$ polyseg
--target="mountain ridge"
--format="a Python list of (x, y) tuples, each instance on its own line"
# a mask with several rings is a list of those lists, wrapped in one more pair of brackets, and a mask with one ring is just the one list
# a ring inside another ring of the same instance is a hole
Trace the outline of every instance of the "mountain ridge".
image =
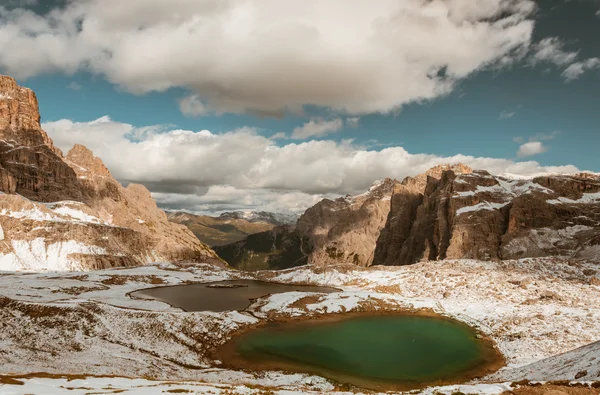
[(54, 144), (41, 127), (37, 99), (33, 91), (19, 86), (13, 78), (0, 75), (0, 193), (0, 270), (84, 270), (126, 266), (136, 266), (161, 260), (177, 262), (194, 261), (222, 263), (213, 251), (194, 237), (186, 228), (169, 222), (165, 213), (157, 207), (148, 190), (143, 185), (131, 184), (125, 187), (115, 180), (99, 158), (84, 146), (77, 144), (65, 155)]
[[(388, 179), (377, 182), (364, 194), (331, 200), (325, 199), (308, 209), (299, 218), (295, 229), (284, 232), (274, 230), (255, 235), (251, 238), (217, 248), (217, 253), (235, 266), (250, 260), (263, 260), (267, 267), (282, 267), (279, 255), (303, 254), (304, 259), (296, 262), (324, 265), (343, 263), (361, 266), (380, 265), (407, 265), (426, 260), (456, 259), (460, 258), (490, 260), (562, 255), (600, 260), (600, 175), (588, 172), (527, 177), (494, 176), (484, 170), (474, 170), (462, 163), (435, 166), (422, 174), (399, 181)], [(283, 250), (271, 247), (266, 241), (277, 237), (289, 237), (288, 243), (280, 242)], [(386, 186), (385, 192), (379, 195), (377, 207), (373, 204), (373, 194), (379, 192), (382, 185)], [(286, 250), (286, 245), (296, 252)]]

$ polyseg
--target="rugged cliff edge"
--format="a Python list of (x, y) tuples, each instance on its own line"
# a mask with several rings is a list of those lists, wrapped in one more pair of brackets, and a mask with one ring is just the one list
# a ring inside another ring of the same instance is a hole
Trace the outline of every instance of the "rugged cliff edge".
[(411, 178), (407, 178), (400, 186), (395, 189), (386, 225), (377, 242), (374, 264), (391, 265), (403, 265), (429, 260), (468, 258), (484, 260), (550, 256), (567, 256), (600, 259), (600, 176), (587, 173), (568, 175), (550, 175), (542, 177), (514, 179), (509, 177), (493, 176), (485, 171), (459, 174), (447, 169), (440, 178), (428, 177), (426, 184), (415, 187)]
[(557, 256), (578, 257), (600, 260), (600, 176), (589, 173), (535, 177), (494, 176), (483, 170), (474, 170), (462, 164), (436, 166), (415, 177), (407, 177), (401, 182), (389, 179), (377, 182), (369, 191), (361, 195), (322, 201), (307, 210), (299, 219), (294, 229), (286, 227), (256, 234), (236, 243), (215, 248), (218, 254), (234, 266), (257, 268), (281, 268), (310, 263), (317, 265), (347, 263), (361, 266), (380, 265), (407, 265), (422, 261), (461, 258), (488, 260), (515, 259), (529, 257)]
[(165, 213), (157, 207), (145, 186), (132, 184), (124, 187), (114, 179), (101, 160), (85, 147), (76, 144), (65, 157), (41, 128), (37, 99), (32, 90), (18, 86), (14, 79), (0, 75), (0, 270), (81, 270), (140, 265), (157, 261), (190, 261), (215, 262), (219, 261), (214, 251), (201, 242), (185, 227), (169, 222)]
[(247, 269), (286, 268), (311, 263), (317, 265), (326, 265), (340, 263), (351, 263), (361, 266), (371, 266), (376, 241), (388, 215), (392, 190), (397, 181), (388, 178), (375, 182), (368, 192), (355, 196), (348, 196), (334, 200), (325, 199), (305, 211), (298, 220), (295, 226), (279, 226), (271, 230), (251, 235), (242, 241), (214, 248), (217, 253), (233, 266)]

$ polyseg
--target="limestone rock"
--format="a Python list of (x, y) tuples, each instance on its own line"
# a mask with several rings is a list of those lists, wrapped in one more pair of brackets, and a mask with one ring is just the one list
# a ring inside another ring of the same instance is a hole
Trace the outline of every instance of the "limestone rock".
[(99, 158), (84, 146), (74, 145), (65, 158), (41, 128), (36, 96), (31, 90), (19, 87), (12, 78), (0, 76), (0, 226), (3, 230), (3, 242), (0, 246), (0, 270), (83, 270), (138, 265), (159, 261), (188, 261), (221, 263), (214, 251), (200, 241), (185, 227), (169, 222), (165, 213), (157, 207), (148, 190), (144, 186), (131, 184), (125, 187), (115, 180)]
[(518, 180), (492, 175), (485, 171), (464, 172), (458, 175), (451, 169), (445, 169), (439, 180), (430, 176), (424, 188), (422, 183), (412, 187), (415, 183), (410, 179), (405, 180), (395, 191), (386, 225), (377, 242), (374, 264), (393, 265), (407, 265), (423, 260), (432, 260), (465, 258), (486, 260), (563, 255), (600, 260), (600, 177), (594, 174), (556, 175)]

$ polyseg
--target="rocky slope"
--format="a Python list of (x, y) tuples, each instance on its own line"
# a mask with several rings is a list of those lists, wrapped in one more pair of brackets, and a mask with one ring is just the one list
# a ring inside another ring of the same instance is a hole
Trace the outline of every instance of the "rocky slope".
[[(569, 175), (549, 175), (531, 178), (508, 176), (494, 176), (483, 170), (476, 171), (462, 164), (437, 166), (420, 175), (405, 178), (402, 182), (387, 179), (377, 183), (365, 194), (333, 200), (325, 199), (307, 210), (299, 219), (294, 229), (267, 231), (233, 244), (216, 248), (217, 253), (236, 267), (251, 262), (253, 267), (288, 267), (293, 263), (284, 261), (284, 256), (294, 256), (293, 264), (310, 263), (321, 265), (340, 263), (350, 263), (361, 266), (380, 265), (406, 265), (421, 261), (462, 258), (488, 260), (551, 256), (556, 255), (600, 260), (600, 176), (589, 173)], [(277, 246), (269, 242), (278, 239)]]
[(527, 179), (516, 179), (491, 175), (486, 171), (458, 174), (452, 171), (444, 171), (440, 179), (428, 177), (425, 185), (414, 186), (413, 179), (408, 178), (394, 190), (390, 212), (384, 229), (377, 242), (374, 264), (393, 265), (404, 265), (426, 260), (465, 258), (489, 260), (560, 255), (577, 257), (600, 258), (600, 177), (589, 173), (570, 175), (552, 175)]
[(321, 265), (349, 262), (362, 266), (369, 266), (372, 261), (376, 241), (387, 217), (393, 187), (397, 181), (388, 178), (375, 183), (368, 192), (355, 196), (348, 196), (334, 200), (325, 199), (308, 209), (298, 220), (295, 227), (286, 225), (277, 227), (272, 230), (252, 235), (241, 241), (225, 246), (215, 247), (215, 251), (230, 264), (236, 267), (256, 269), (275, 268), (285, 268), (310, 263)]
[(218, 246), (233, 243), (243, 239), (249, 235), (273, 229), (275, 226), (283, 224), (274, 213), (248, 213), (238, 212), (224, 213), (217, 217), (205, 215), (196, 215), (185, 212), (171, 212), (167, 214), (169, 221), (184, 225), (190, 229), (196, 236), (201, 241), (211, 246)]
[(41, 128), (37, 99), (31, 90), (18, 86), (13, 78), (0, 75), (0, 270), (75, 270), (140, 265), (160, 260), (177, 261), (219, 261), (215, 253), (184, 227), (169, 222), (165, 213), (158, 208), (145, 186), (131, 184), (124, 188), (115, 180), (99, 158), (86, 148), (76, 144), (65, 157)]

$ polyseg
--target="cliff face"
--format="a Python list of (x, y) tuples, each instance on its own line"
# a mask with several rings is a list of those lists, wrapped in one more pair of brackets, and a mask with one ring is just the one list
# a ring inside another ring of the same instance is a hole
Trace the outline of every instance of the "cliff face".
[(0, 193), (0, 270), (38, 269), (71, 270), (97, 269), (118, 266), (140, 265), (156, 261), (219, 261), (214, 251), (199, 241), (187, 228), (169, 222), (165, 213), (158, 208), (145, 187), (131, 184), (125, 188), (115, 180), (99, 158), (94, 157), (93, 153), (81, 145), (74, 146), (65, 157), (41, 128), (36, 96), (32, 91), (18, 86), (12, 78), (0, 76)]
[(237, 243), (216, 248), (219, 255), (235, 266), (242, 267), (252, 260), (252, 267), (278, 268), (307, 263), (326, 265), (341, 263), (364, 266), (375, 265), (408, 265), (421, 261), (447, 259), (468, 259), (493, 260), (548, 256), (566, 256), (600, 260), (600, 176), (586, 173), (571, 175), (551, 175), (543, 177), (516, 179), (491, 175), (485, 171), (474, 171), (464, 164), (437, 166), (418, 176), (406, 178), (401, 182), (388, 179), (377, 183), (365, 194), (333, 200), (325, 199), (307, 210), (299, 219), (295, 229), (280, 229), (259, 233)]
[(309, 208), (299, 219), (296, 226), (298, 233), (309, 241), (307, 249), (310, 253), (308, 259), (309, 264), (325, 265), (339, 263), (351, 263), (361, 266), (368, 266), (372, 264), (376, 241), (384, 225), (389, 212), (391, 195), (396, 181), (388, 178), (377, 182), (365, 193), (355, 196), (348, 196), (334, 201), (326, 199)]
[(558, 175), (529, 179), (518, 180), (493, 176), (484, 171), (461, 174), (445, 170), (440, 179), (429, 177), (424, 188), (413, 186), (411, 179), (407, 179), (394, 191), (391, 208), (386, 224), (377, 242), (374, 264), (391, 265), (405, 265), (427, 260), (466, 258), (489, 260), (558, 255), (600, 257), (600, 177), (589, 174), (562, 176)]
[(271, 230), (251, 235), (241, 241), (223, 246), (215, 247), (215, 251), (225, 260), (235, 267), (256, 269), (277, 268), (285, 268), (310, 263), (318, 265), (325, 265), (339, 263), (351, 263), (362, 266), (369, 266), (372, 261), (376, 241), (387, 217), (393, 187), (397, 182), (389, 178), (376, 182), (366, 193), (333, 200), (325, 199), (305, 211), (295, 226), (278, 226)]

